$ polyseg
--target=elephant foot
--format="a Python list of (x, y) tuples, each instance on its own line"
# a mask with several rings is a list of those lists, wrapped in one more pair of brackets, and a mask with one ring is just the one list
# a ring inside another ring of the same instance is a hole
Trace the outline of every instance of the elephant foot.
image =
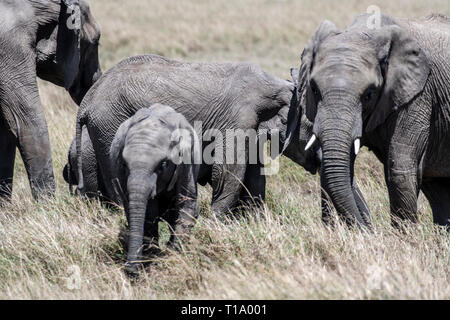
[(192, 228), (191, 224), (188, 227), (184, 228), (178, 228), (175, 233), (176, 234), (172, 234), (167, 244), (170, 249), (178, 252), (182, 252), (183, 250), (183, 244), (187, 244), (189, 240), (190, 236), (190, 231)]
[(55, 193), (55, 184), (54, 182), (44, 183), (36, 183), (36, 181), (32, 180), (31, 181), (31, 191), (32, 195), (35, 200), (39, 200), (53, 197)]
[(0, 181), (0, 205), (4, 202), (8, 202), (11, 200), (12, 192), (12, 179), (6, 179), (2, 181)]
[(143, 268), (143, 267), (142, 263), (138, 262), (127, 262), (125, 265), (125, 272), (128, 277), (132, 279), (137, 279), (139, 276), (140, 272)]
[(162, 252), (158, 244), (152, 243), (147, 243), (149, 244), (144, 243), (142, 254), (144, 256), (148, 258), (150, 257), (159, 256), (161, 253)]

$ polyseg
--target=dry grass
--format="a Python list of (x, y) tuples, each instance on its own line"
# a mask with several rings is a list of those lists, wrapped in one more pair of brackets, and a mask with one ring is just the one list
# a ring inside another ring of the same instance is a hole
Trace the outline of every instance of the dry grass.
[[(219, 222), (210, 215), (208, 203), (209, 191), (202, 188), (201, 202), (202, 214), (191, 239), (181, 252), (165, 251), (161, 257), (157, 258), (137, 282), (131, 284), (122, 271), (124, 252), (119, 240), (119, 233), (126, 226), (121, 210), (109, 211), (95, 202), (85, 203), (69, 195), (61, 174), (69, 144), (74, 134), (75, 107), (63, 90), (41, 81), (41, 96), (50, 130), (57, 187), (57, 198), (36, 202), (31, 200), (28, 184), (21, 160), (17, 160), (13, 201), (0, 209), (0, 298), (45, 299), (107, 299), (225, 298), (240, 299), (353, 298), (450, 299), (450, 235), (432, 224), (431, 212), (425, 200), (420, 199), (420, 224), (407, 226), (401, 234), (390, 227), (388, 200), (380, 163), (365, 149), (357, 160), (357, 177), (374, 216), (375, 232), (364, 233), (338, 225), (335, 229), (325, 228), (320, 221), (318, 190), (318, 179), (284, 158), (281, 173), (269, 179), (267, 208), (238, 221)], [(255, 62), (274, 74), (288, 78), (289, 67), (298, 65), (301, 51), (310, 34), (323, 19), (329, 19), (342, 28), (371, 4), (376, 4), (386, 13), (404, 17), (420, 17), (434, 11), (450, 15), (449, 1), (291, 1), (287, 0), (153, 1), (130, 0), (126, 1), (96, 0), (91, 2), (91, 8), (103, 30), (101, 56), (104, 69), (109, 68), (125, 57), (141, 53), (157, 53), (180, 59), (219, 61), (243, 60)], [(80, 273), (79, 287), (71, 290), (70, 282), (77, 270), (72, 267), (78, 265)], [(166, 227), (161, 225), (162, 233), (167, 237)]]

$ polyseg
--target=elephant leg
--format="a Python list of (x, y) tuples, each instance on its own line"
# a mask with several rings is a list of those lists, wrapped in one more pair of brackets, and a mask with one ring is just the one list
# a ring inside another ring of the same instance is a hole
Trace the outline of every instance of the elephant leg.
[(231, 213), (235, 212), (238, 207), (239, 202), (239, 198), (243, 189), (246, 169), (247, 165), (230, 165), (214, 164), (212, 171), (212, 181), (213, 195), (211, 209), (218, 217), (222, 217), (231, 212)]
[(5, 125), (3, 122), (0, 128), (0, 201), (4, 199), (10, 199), (12, 191), (13, 183), (13, 178), (14, 168), (16, 149), (16, 138)]
[(393, 226), (398, 227), (400, 226), (401, 221), (408, 220), (412, 222), (417, 222), (417, 204), (418, 194), (417, 179), (413, 171), (408, 172), (398, 171), (391, 171), (390, 181), (388, 185), (391, 213), (393, 218), (392, 222)]
[(261, 173), (261, 169), (265, 166), (261, 164), (249, 164), (246, 169), (244, 183), (240, 196), (240, 203), (246, 206), (262, 206), (265, 200), (266, 192), (266, 176)]
[(182, 228), (181, 221), (179, 220), (183, 218), (182, 213), (176, 208), (176, 200), (172, 200), (172, 202), (168, 208), (165, 215), (166, 222), (169, 224), (171, 235), (168, 243), (172, 248), (179, 249), (179, 245), (178, 247), (179, 241), (179, 234), (184, 234), (185, 232), (184, 228)]
[(417, 99), (411, 106), (399, 112), (397, 116), (391, 119), (396, 122), (388, 125), (394, 127), (388, 148), (388, 153), (384, 163), (385, 177), (389, 195), (392, 223), (393, 227), (399, 227), (403, 220), (417, 222), (417, 202), (420, 190), (421, 189), (423, 161), (430, 133), (430, 117), (429, 110), (432, 110), (424, 105)]
[(435, 179), (437, 180), (425, 181), (422, 184), (422, 190), (427, 198), (429, 202), (432, 209), (433, 215), (433, 219), (434, 223), (442, 226), (446, 226), (450, 232), (450, 179)]
[[(180, 208), (177, 204), (173, 209), (169, 209), (168, 216), (168, 222), (171, 228), (171, 237), (169, 242), (172, 246), (177, 247), (180, 239), (187, 237), (194, 226), (198, 216), (197, 212), (195, 211), (184, 208)], [(179, 203), (179, 200), (176, 201)]]
[(168, 223), (170, 230), (171, 235), (169, 241), (169, 245), (173, 245), (176, 241), (176, 234), (175, 230), (177, 226), (177, 221), (179, 218), (179, 212), (177, 211), (176, 204), (176, 200), (174, 199), (166, 199), (165, 203), (167, 204), (166, 210), (165, 211), (163, 215), (163, 219)]
[(181, 248), (180, 243), (181, 245), (180, 239), (186, 239), (194, 225), (197, 218), (189, 214), (184, 210), (178, 210), (174, 208), (173, 210), (169, 210), (167, 217), (167, 222), (169, 223), (171, 231), (171, 236), (168, 243), (171, 247), (178, 250)]
[(24, 56), (18, 54), (14, 59), (15, 68), (20, 70), (5, 70), (6, 79), (2, 82), (6, 85), (0, 91), (7, 93), (2, 96), (2, 105), (1, 110), (9, 128), (13, 132), (17, 139), (17, 146), (19, 150), (27, 172), (32, 194), (35, 199), (42, 195), (52, 195), (55, 190), (55, 183), (53, 174), (52, 159), (49, 136), (47, 125), (40, 102), (35, 70), (36, 70), (35, 60), (32, 55)]
[(177, 182), (176, 190), (174, 194), (172, 194), (172, 201), (167, 203), (173, 203), (173, 206), (168, 208), (169, 222), (171, 226), (172, 236), (171, 234), (170, 244), (177, 248), (180, 243), (179, 239), (187, 238), (191, 230), (194, 226), (198, 217), (198, 197), (197, 180), (198, 174), (197, 167), (190, 165), (183, 165), (182, 174), (179, 182)]
[(41, 195), (51, 195), (54, 193), (55, 187), (52, 164), (52, 158), (50, 146), (49, 136), (46, 123), (42, 111), (39, 110), (31, 116), (32, 121), (26, 121), (23, 127), (20, 127), (18, 147), (25, 165), (28, 176), (33, 197), (37, 198)]
[(417, 202), (420, 189), (418, 174), (418, 163), (412, 159), (411, 153), (407, 152), (401, 147), (396, 148), (391, 146), (391, 148), (397, 152), (394, 156), (392, 152), (389, 160), (388, 167), (386, 171), (386, 181), (388, 189), (392, 219), (392, 225), (395, 227), (399, 227), (402, 221), (408, 220), (412, 222), (417, 222)]
[(147, 206), (144, 227), (143, 254), (148, 256), (156, 252), (155, 249), (159, 247), (159, 238), (158, 227), (159, 217), (158, 212), (164, 212), (164, 203), (155, 199), (154, 201), (149, 201)]

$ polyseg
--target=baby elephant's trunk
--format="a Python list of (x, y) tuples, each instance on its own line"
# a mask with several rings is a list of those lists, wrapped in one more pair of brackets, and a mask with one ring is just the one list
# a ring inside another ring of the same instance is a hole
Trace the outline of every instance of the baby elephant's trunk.
[(138, 274), (142, 259), (142, 255), (144, 232), (144, 227), (148, 200), (156, 195), (156, 185), (157, 177), (155, 173), (149, 174), (146, 172), (136, 171), (134, 172), (130, 172), (127, 183), (128, 199), (128, 212), (129, 234), (128, 254), (127, 259), (126, 270), (128, 274), (135, 276)]

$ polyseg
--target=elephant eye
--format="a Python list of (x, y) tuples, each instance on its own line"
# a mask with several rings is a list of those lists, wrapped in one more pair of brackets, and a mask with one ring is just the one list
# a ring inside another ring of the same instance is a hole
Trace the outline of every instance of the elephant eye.
[(162, 161), (157, 167), (155, 170), (155, 171), (160, 172), (164, 171), (167, 167), (167, 161)]
[(364, 102), (369, 102), (373, 99), (375, 95), (375, 91), (371, 89), (370, 89), (364, 94), (363, 99)]
[(310, 85), (311, 89), (311, 90), (315, 97), (319, 97), (320, 93), (318, 88), (315, 82), (313, 81), (312, 80)]

